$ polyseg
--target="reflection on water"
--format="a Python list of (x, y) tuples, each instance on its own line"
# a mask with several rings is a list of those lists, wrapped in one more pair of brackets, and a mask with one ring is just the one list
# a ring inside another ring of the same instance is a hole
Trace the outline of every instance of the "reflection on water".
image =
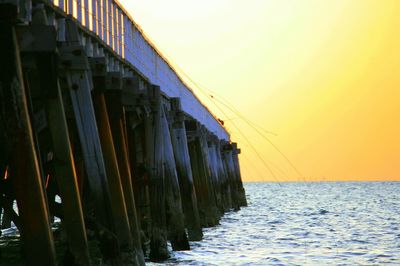
[(400, 183), (292, 183), (284, 184), (262, 183), (244, 184), (250, 206), (239, 211), (226, 214), (218, 227), (205, 229), (204, 241), (191, 243), (193, 250), (184, 252), (175, 252), (167, 264), (174, 265), (383, 265), (400, 265)]

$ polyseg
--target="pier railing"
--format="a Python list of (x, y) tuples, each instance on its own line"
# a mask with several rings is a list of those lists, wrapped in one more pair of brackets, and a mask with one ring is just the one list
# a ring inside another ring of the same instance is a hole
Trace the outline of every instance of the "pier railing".
[(200, 101), (189, 87), (177, 73), (173, 67), (157, 48), (150, 41), (128, 13), (118, 1), (112, 0), (51, 0), (50, 2), (58, 9), (66, 14), (72, 15), (81, 25), (93, 33), (118, 55), (129, 63), (152, 83), (160, 86), (161, 91), (170, 97), (180, 97), (183, 111), (207, 127), (208, 130), (212, 132), (221, 139), (229, 140), (229, 134), (208, 109)]

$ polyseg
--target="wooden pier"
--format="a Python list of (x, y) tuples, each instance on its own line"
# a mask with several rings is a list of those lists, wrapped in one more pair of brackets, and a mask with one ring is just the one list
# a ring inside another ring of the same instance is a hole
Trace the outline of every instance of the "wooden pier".
[[(247, 204), (240, 173), (237, 144), (230, 141), (229, 133), (198, 99), (118, 2), (113, 0), (60, 0), (48, 1), (0, 0), (0, 211), (3, 229), (10, 227), (12, 221), (20, 233), (21, 258), (27, 265), (93, 265), (99, 260), (106, 265), (144, 265), (147, 257), (154, 261), (162, 261), (170, 257), (166, 242), (171, 242), (172, 250), (190, 250), (190, 241), (199, 241), (203, 238), (202, 228), (217, 225), (224, 212), (239, 209)], [(57, 230), (52, 226), (56, 216), (61, 221)], [(59, 249), (60, 242), (63, 249), (61, 256)], [(3, 252), (0, 245), (0, 261)], [(17, 211), (12, 207), (16, 201)]]

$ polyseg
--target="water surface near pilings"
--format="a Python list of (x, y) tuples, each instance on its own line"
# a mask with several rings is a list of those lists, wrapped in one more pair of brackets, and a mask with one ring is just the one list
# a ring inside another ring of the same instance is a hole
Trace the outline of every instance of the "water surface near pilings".
[[(249, 206), (237, 212), (228, 212), (222, 219), (219, 226), (205, 229), (204, 240), (200, 242), (191, 242), (192, 251), (174, 252), (171, 259), (163, 265), (325, 265), (400, 265), (400, 182), (374, 183), (330, 183), (249, 183), (245, 184)], [(150, 262), (149, 265), (161, 265)]]

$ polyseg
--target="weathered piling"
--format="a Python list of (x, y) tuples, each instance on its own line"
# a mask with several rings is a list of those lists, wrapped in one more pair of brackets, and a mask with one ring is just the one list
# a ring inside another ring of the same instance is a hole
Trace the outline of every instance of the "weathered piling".
[(100, 89), (95, 87), (93, 94), (93, 101), (98, 129), (100, 133), (100, 139), (107, 176), (109, 185), (110, 199), (112, 203), (111, 209), (115, 232), (122, 249), (126, 251), (132, 249), (133, 242), (132, 242), (126, 207), (123, 194), (117, 160), (114, 148), (114, 145), (105, 101), (104, 94)]
[(60, 54), (60, 67), (62, 78), (61, 86), (66, 93), (66, 100), (71, 109), (70, 114), (69, 128), (75, 128), (78, 139), (74, 141), (75, 145), (75, 153), (81, 153), (78, 156), (83, 158), (86, 177), (90, 188), (90, 204), (92, 204), (95, 211), (96, 220), (101, 224), (111, 230), (113, 226), (110, 216), (111, 210), (111, 204), (105, 167), (95, 115), (91, 94), (92, 86), (91, 78), (89, 74), (89, 63), (85, 53), (84, 48), (80, 43), (81, 41), (76, 26), (73, 21), (62, 19), (58, 19), (59, 28), (66, 28), (65, 32), (59, 34), (59, 38), (61, 45), (58, 50)]
[(145, 118), (146, 151), (146, 159), (149, 170), (149, 182), (148, 180), (150, 199), (151, 221), (151, 229), (150, 258), (153, 260), (166, 260), (169, 256), (167, 248), (167, 226), (165, 204), (165, 191), (164, 187), (165, 181), (163, 155), (164, 157), (164, 149), (162, 132), (161, 131), (162, 115), (160, 91), (159, 87), (155, 86), (151, 86), (148, 91), (148, 95), (150, 103), (151, 111), (148, 117)]
[(170, 104), (169, 100), (165, 99), (162, 104), (161, 111), (161, 126), (160, 130), (163, 137), (163, 146), (164, 156), (163, 158), (164, 164), (165, 186), (166, 194), (167, 222), (168, 228), (168, 239), (170, 240), (173, 250), (189, 250), (190, 248), (185, 229), (183, 212), (180, 189), (177, 173), (171, 137), (169, 127), (169, 121), (167, 114), (170, 109)]
[(221, 182), (221, 188), (222, 200), (224, 208), (224, 211), (227, 211), (233, 208), (231, 194), (231, 188), (229, 180), (229, 178), (226, 166), (223, 160), (223, 154), (222, 156), (223, 151), (221, 147), (221, 142), (225, 142), (220, 140), (219, 141), (215, 143), (218, 171)]
[(216, 192), (216, 187), (218, 180), (218, 178), (212, 170), (213, 166), (213, 162), (211, 161), (208, 144), (207, 140), (209, 137), (209, 131), (202, 124), (200, 128), (199, 140), (200, 146), (199, 146), (201, 154), (200, 159), (201, 159), (204, 170), (205, 177), (207, 178), (207, 182), (209, 193), (211, 205), (211, 211), (216, 219), (216, 224), (218, 224), (222, 214), (218, 207)]
[(181, 108), (180, 99), (178, 98), (172, 98), (171, 103), (170, 120), (171, 118), (170, 127), (173, 150), (175, 158), (177, 173), (179, 180), (182, 202), (185, 218), (185, 224), (188, 229), (188, 236), (190, 241), (197, 241), (201, 240), (203, 236), (198, 209), (196, 193), (194, 186), (192, 170), (190, 163), (189, 151), (184, 119), (185, 119), (184, 114)]
[(238, 210), (240, 209), (238, 190), (237, 180), (235, 179), (237, 178), (233, 161), (232, 153), (232, 145), (228, 143), (225, 143), (222, 147), (223, 158), (227, 172), (228, 181), (227, 181), (230, 187), (231, 196), (232, 204), (233, 209)]
[(225, 209), (223, 201), (222, 192), (222, 177), (218, 169), (218, 157), (216, 153), (218, 152), (216, 144), (218, 140), (219, 139), (214, 136), (210, 135), (209, 134), (207, 143), (208, 145), (208, 156), (209, 160), (210, 170), (211, 177), (216, 205), (218, 209), (221, 214), (224, 213)]
[(215, 196), (212, 187), (212, 183), (208, 161), (208, 147), (206, 146), (204, 132), (198, 124), (194, 121), (186, 121), (186, 128), (188, 131), (188, 144), (193, 176), (199, 207), (200, 218), (202, 226), (207, 227), (213, 226), (217, 224), (220, 216), (216, 206)]
[(144, 118), (148, 115), (150, 111), (146, 94), (147, 90), (144, 83), (136, 76), (131, 73), (126, 77), (123, 78), (123, 89), (121, 101), (126, 111), (125, 116), (126, 128), (126, 132), (128, 143), (127, 147), (130, 161), (130, 168), (132, 175), (132, 186), (136, 205), (138, 227), (140, 232), (140, 239), (144, 252), (147, 251), (147, 246), (151, 232), (151, 227), (150, 223), (151, 217), (149, 187), (148, 181), (149, 177), (149, 171), (146, 159), (146, 148)]
[(25, 256), (30, 259), (32, 264), (39, 265), (55, 265), (56, 262), (53, 239), (50, 227), (49, 217), (46, 199), (43, 188), (35, 143), (33, 136), (32, 127), (29, 116), (28, 105), (29, 100), (23, 79), (19, 47), (14, 24), (17, 14), (17, 7), (11, 4), (0, 4), (0, 57), (2, 61), (0, 65), (0, 99), (2, 134), (6, 139), (6, 147), (2, 152), (7, 153), (10, 177), (13, 181), (13, 185), (19, 211), (21, 237), (23, 241)]
[[(51, 177), (57, 185), (57, 188), (62, 200), (62, 223), (65, 228), (69, 245), (69, 249), (77, 263), (83, 265), (89, 265), (90, 261), (80, 195), (78, 188), (74, 159), (70, 142), (62, 97), (58, 80), (56, 55), (55, 30), (54, 26), (44, 25), (39, 23), (34, 20), (36, 23), (31, 26), (22, 26), (18, 30), (23, 46), (21, 46), (22, 60), (26, 83), (29, 88), (34, 116), (41, 119), (37, 119), (35, 130), (37, 137), (40, 133), (45, 136), (45, 139), (41, 138), (37, 140), (41, 153), (41, 157), (48, 157), (47, 162), (44, 166), (47, 186)], [(50, 207), (55, 206), (54, 197), (49, 199), (49, 203)], [(34, 37), (34, 41), (25, 40), (24, 37), (29, 35)], [(43, 17), (45, 16), (43, 9), (37, 9), (37, 12), (41, 12)], [(52, 213), (55, 211), (51, 208), (49, 209)], [(39, 14), (33, 17), (38, 18)], [(46, 138), (50, 135), (50, 139)]]
[(113, 86), (109, 85), (105, 93), (108, 113), (110, 121), (114, 143), (120, 171), (122, 187), (124, 192), (126, 206), (135, 253), (140, 264), (144, 264), (144, 259), (141, 242), (135, 202), (132, 185), (132, 177), (128, 149), (128, 144), (125, 111), (122, 101), (122, 79), (118, 78), (118, 85)]
[(232, 143), (232, 154), (235, 172), (236, 176), (236, 180), (238, 192), (238, 198), (240, 207), (241, 206), (247, 206), (247, 202), (243, 185), (240, 169), (238, 154), (239, 155), (241, 151), (237, 146), (237, 143)]
[(222, 156), (225, 166), (227, 172), (228, 182), (230, 188), (232, 204), (232, 207), (236, 210), (240, 209), (241, 206), (247, 206), (247, 203), (241, 177), (239, 163), (238, 159), (238, 155), (240, 151), (237, 147), (237, 143), (224, 143), (222, 146)]

